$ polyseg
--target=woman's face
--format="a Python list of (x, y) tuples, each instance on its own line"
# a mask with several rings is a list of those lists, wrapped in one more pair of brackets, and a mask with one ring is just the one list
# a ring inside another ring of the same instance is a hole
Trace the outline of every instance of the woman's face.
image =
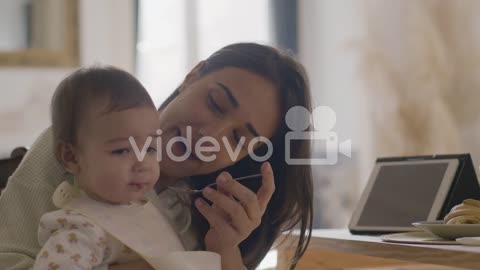
[[(161, 160), (162, 176), (177, 177), (206, 174), (231, 165), (242, 158), (249, 154), (248, 147), (253, 138), (260, 136), (271, 138), (280, 124), (280, 97), (273, 84), (261, 76), (243, 69), (232, 67), (228, 67), (211, 73), (199, 78), (194, 69), (180, 89), (180, 94), (160, 112), (160, 127), (162, 131), (161, 140), (162, 155)], [(185, 154), (188, 148), (182, 143), (167, 143), (174, 138), (185, 138), (192, 151), (192, 155)], [(184, 155), (189, 157), (183, 161), (174, 161), (175, 157)], [(199, 145), (211, 149), (207, 151), (201, 151)], [(244, 136), (245, 140), (242, 148), (238, 145)]]

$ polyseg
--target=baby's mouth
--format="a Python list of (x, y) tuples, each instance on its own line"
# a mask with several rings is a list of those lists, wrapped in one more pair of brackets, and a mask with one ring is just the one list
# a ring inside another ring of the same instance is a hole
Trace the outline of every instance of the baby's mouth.
[(145, 188), (146, 187), (146, 183), (138, 183), (132, 182), (134, 183), (130, 183), (129, 186), (130, 187), (137, 191), (139, 191)]

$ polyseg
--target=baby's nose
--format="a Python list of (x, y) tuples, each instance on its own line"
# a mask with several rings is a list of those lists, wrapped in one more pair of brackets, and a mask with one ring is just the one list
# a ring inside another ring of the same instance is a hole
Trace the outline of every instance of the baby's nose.
[(137, 172), (141, 172), (149, 170), (150, 166), (149, 167), (149, 163), (144, 160), (141, 161), (137, 160), (133, 166), (133, 171)]

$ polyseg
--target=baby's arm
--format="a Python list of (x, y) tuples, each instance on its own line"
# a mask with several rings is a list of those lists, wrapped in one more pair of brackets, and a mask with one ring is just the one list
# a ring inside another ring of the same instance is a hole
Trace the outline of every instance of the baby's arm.
[(42, 216), (38, 233), (39, 243), (44, 245), (38, 254), (33, 268), (34, 270), (53, 269), (57, 270), (70, 269), (91, 269), (96, 268), (104, 262), (107, 244), (106, 241), (107, 233), (99, 227), (93, 224), (85, 217), (72, 211), (62, 209), (57, 211), (48, 213)]

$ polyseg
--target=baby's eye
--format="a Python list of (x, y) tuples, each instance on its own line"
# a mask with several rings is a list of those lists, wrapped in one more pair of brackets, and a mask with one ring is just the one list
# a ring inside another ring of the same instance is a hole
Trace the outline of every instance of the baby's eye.
[(128, 154), (130, 152), (129, 149), (125, 148), (123, 149), (119, 149), (112, 151), (112, 154), (117, 155), (121, 155)]
[(152, 152), (156, 152), (156, 148), (154, 147), (149, 147), (147, 150), (148, 153)]

